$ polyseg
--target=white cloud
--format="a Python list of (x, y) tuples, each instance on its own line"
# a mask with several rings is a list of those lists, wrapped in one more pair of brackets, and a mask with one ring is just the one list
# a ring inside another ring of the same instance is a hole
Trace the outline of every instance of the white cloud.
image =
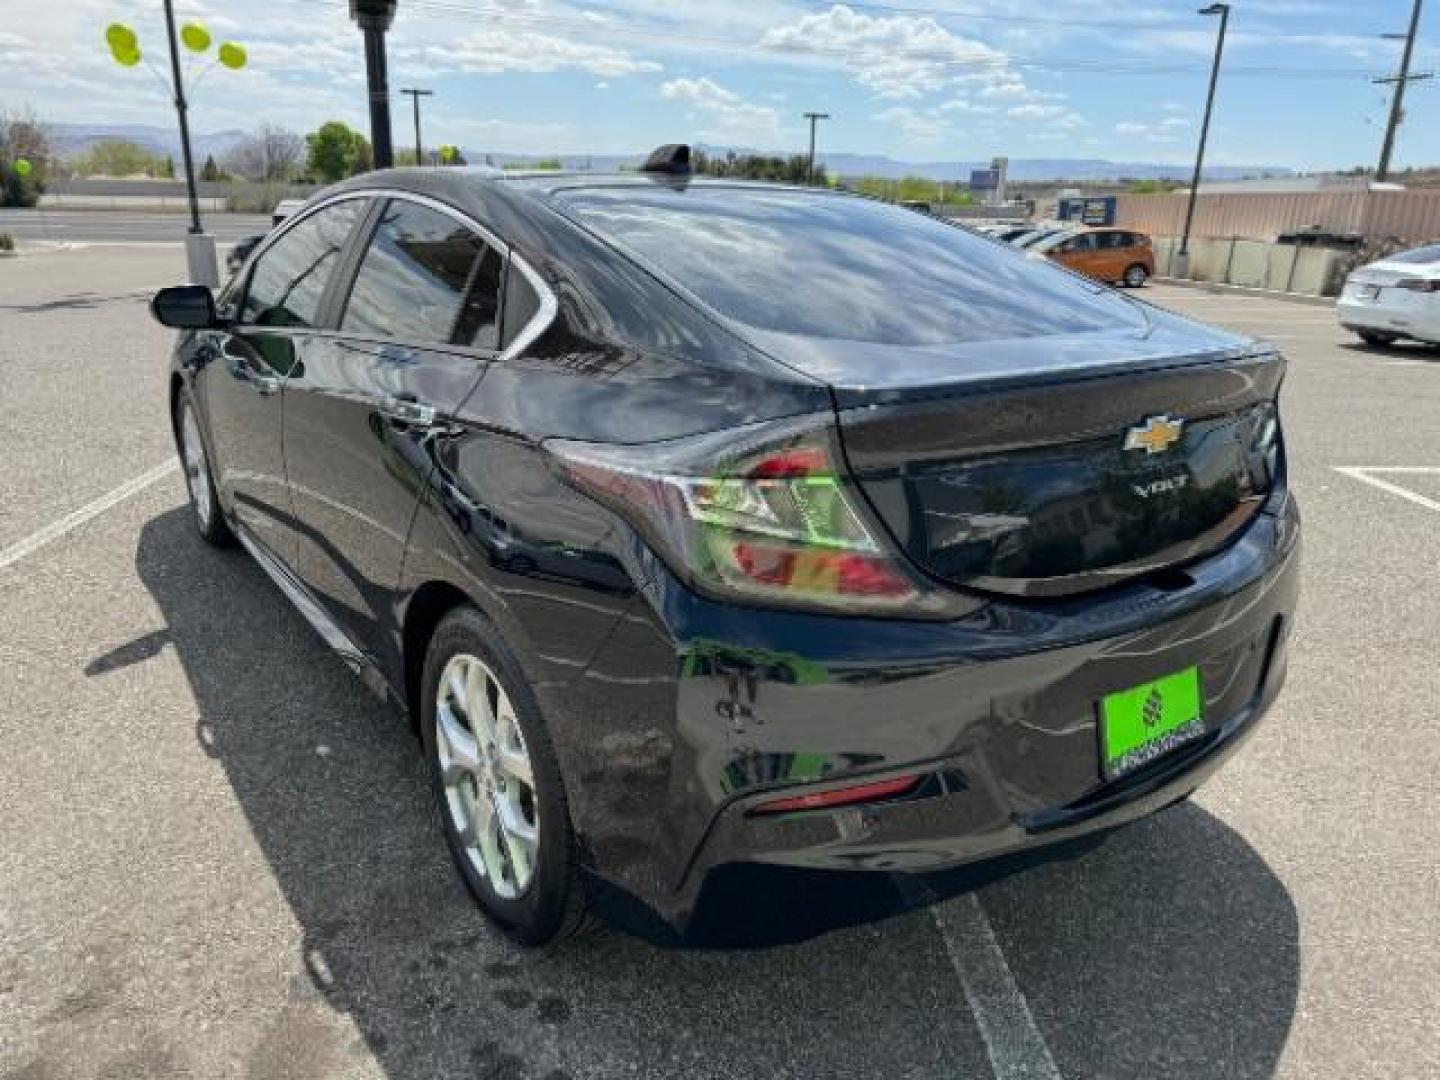
[(992, 115), (998, 111), (997, 106), (979, 104), (964, 98), (955, 98), (936, 105), (936, 110), (941, 113), (959, 113), (967, 115)]
[(982, 43), (953, 34), (931, 18), (910, 16), (868, 16), (838, 3), (826, 12), (803, 16), (796, 22), (768, 30), (761, 39), (762, 47), (822, 58), (831, 58), (854, 71), (859, 82), (884, 98), (916, 98), (963, 79), (990, 79), (1003, 72), (1007, 82), (1019, 78), (1007, 70), (1007, 55)]
[(873, 119), (899, 130), (905, 141), (913, 143), (936, 143), (952, 133), (947, 121), (935, 114), (936, 110), (923, 113), (908, 106), (896, 105), (874, 114)]
[(772, 107), (747, 102), (734, 92), (707, 77), (695, 78), (677, 78), (663, 83), (659, 89), (663, 98), (690, 104), (706, 125), (700, 134), (716, 141), (746, 141), (774, 137), (780, 130), (779, 112)]
[(1164, 143), (1174, 141), (1182, 130), (1190, 126), (1190, 121), (1184, 117), (1170, 116), (1153, 122), (1137, 121), (1122, 121), (1115, 124), (1114, 129), (1117, 134), (1133, 138), (1140, 138), (1153, 143)]
[(616, 77), (663, 70), (659, 63), (636, 57), (621, 49), (605, 44), (577, 41), (544, 33), (497, 24), (472, 34), (452, 44), (434, 44), (423, 47), (422, 54), (431, 71), (457, 70), (482, 74), (509, 72), (546, 73), (577, 68), (595, 76)]

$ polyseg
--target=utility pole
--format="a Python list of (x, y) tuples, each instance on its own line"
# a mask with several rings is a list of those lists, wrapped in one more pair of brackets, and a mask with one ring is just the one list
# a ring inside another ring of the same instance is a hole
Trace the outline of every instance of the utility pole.
[(809, 122), (810, 127), (809, 150), (807, 172), (807, 183), (813, 186), (815, 181), (815, 165), (816, 127), (817, 121), (830, 119), (830, 114), (815, 112), (806, 112), (802, 114)]
[(1230, 10), (1229, 3), (1214, 3), (1199, 10), (1198, 14), (1209, 16), (1220, 15), (1220, 22), (1196, 159), (1179, 254), (1184, 261), (1180, 273), (1182, 277), (1188, 274), (1188, 246), (1203, 169), (1204, 158), (1223, 53)]
[(1400, 69), (1397, 76), (1373, 80), (1379, 84), (1394, 84), (1395, 89), (1380, 158), (1376, 173), (1376, 182), (1385, 182), (1388, 178), (1397, 130), (1403, 118), (1403, 100), (1406, 87), (1409, 82), (1433, 78), (1433, 73), (1410, 74), (1410, 68), (1420, 20), (1423, 0), (1414, 0), (1411, 19), (1405, 41)]
[(420, 166), (424, 164), (422, 146), (419, 99), (423, 96), (433, 96), (433, 91), (424, 89), (402, 88), (399, 92), (412, 96), (413, 108), (415, 145), (416, 165)]
[(376, 169), (388, 168), (393, 165), (393, 156), (388, 94), (385, 36), (392, 22), (396, 7), (396, 0), (349, 0), (350, 14), (362, 31), (364, 37), (373, 159)]

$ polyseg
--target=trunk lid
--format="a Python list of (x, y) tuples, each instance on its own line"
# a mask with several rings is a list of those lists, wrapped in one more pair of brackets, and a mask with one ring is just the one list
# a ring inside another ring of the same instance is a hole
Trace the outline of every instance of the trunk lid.
[(1052, 341), (1027, 343), (1029, 356), (1042, 347), (1051, 359), (1004, 366), (992, 342), (988, 360), (969, 365), (970, 380), (942, 379), (927, 388), (913, 379), (872, 392), (836, 389), (841, 442), (859, 486), (899, 547), (931, 575), (957, 585), (1011, 595), (1064, 596), (1098, 589), (1210, 554), (1227, 544), (1258, 511), (1275, 482), (1281, 457), (1275, 403), (1285, 364), (1274, 351), (1229, 345), (1178, 355), (1131, 339), (1100, 350)]

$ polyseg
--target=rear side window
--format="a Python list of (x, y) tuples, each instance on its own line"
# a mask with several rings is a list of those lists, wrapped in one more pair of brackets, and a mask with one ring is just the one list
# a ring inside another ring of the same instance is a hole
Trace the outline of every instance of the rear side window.
[(662, 272), (720, 314), (746, 326), (763, 331), (908, 346), (1020, 338), (1146, 325), (1138, 309), (1109, 290), (1078, 281), (1063, 270), (930, 217), (867, 199), (818, 193), (694, 184), (686, 188), (579, 188), (557, 194), (557, 201), (588, 228)]
[(1440, 245), (1430, 245), (1419, 248), (1387, 256), (1383, 261), (1413, 264), (1422, 264), (1440, 263)]
[(500, 282), (504, 264), (502, 254), (457, 219), (431, 208), (395, 199), (388, 204), (365, 253), (342, 318), (342, 331), (425, 344), (457, 344), (489, 349), (497, 346)]
[(242, 311), (242, 322), (278, 327), (312, 327), (317, 325), (321, 301), (364, 205), (364, 199), (348, 199), (323, 208), (300, 221), (259, 257), (251, 276)]

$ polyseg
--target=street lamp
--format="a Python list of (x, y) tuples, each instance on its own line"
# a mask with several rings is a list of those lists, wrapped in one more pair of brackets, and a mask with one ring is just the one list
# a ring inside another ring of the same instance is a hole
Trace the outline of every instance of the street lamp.
[(390, 168), (393, 164), (386, 63), (385, 34), (392, 23), (396, 7), (396, 0), (349, 0), (350, 14), (364, 35), (373, 158), (375, 168)]
[(1202, 174), (1204, 157), (1222, 58), (1230, 8), (1229, 3), (1213, 3), (1197, 12), (1202, 16), (1220, 16), (1220, 21), (1207, 98), (1202, 125), (1179, 254), (1181, 260), (1180, 276), (1188, 276), (1189, 241)]
[(830, 114), (815, 112), (806, 112), (802, 114), (810, 123), (810, 135), (807, 174), (807, 183), (813, 186), (815, 179), (815, 171), (814, 167), (816, 139), (816, 125), (818, 120), (826, 120), (830, 118)]

